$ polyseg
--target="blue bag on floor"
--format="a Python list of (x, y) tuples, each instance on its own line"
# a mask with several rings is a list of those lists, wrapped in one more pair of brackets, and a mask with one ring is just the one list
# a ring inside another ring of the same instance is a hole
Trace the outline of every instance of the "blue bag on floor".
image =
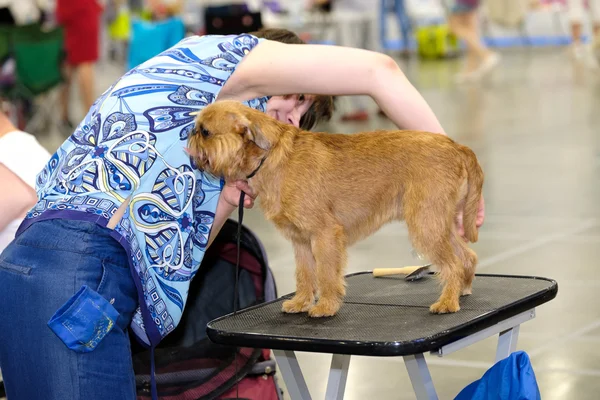
[(470, 384), (459, 393), (455, 400), (540, 400), (541, 398), (535, 375), (528, 355), (522, 351), (518, 351), (513, 353), (508, 357), (498, 362), (493, 366), (478, 380)]

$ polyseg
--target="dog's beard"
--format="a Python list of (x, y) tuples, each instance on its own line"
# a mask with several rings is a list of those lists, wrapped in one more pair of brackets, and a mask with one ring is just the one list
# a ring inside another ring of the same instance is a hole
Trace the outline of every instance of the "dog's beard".
[(243, 154), (239, 143), (232, 143), (232, 141), (224, 140), (213, 140), (208, 148), (204, 149), (205, 155), (205, 170), (215, 176), (223, 177), (227, 180), (232, 180), (243, 179), (245, 176), (242, 166)]

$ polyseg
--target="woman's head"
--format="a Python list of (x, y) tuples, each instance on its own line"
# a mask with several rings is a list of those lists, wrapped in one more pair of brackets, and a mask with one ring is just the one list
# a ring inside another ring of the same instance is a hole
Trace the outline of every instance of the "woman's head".
[[(334, 108), (333, 96), (301, 94), (291, 94), (284, 96), (274, 96), (267, 102), (267, 114), (283, 122), (292, 124), (306, 130), (310, 130), (319, 122), (329, 120), (333, 114)], [(294, 33), (285, 29), (263, 29), (250, 34), (257, 37), (288, 44), (305, 44), (305, 42)]]

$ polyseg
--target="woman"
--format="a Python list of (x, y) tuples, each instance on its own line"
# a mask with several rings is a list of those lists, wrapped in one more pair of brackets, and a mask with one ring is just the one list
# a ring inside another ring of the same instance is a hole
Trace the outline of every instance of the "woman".
[(87, 116), (38, 176), (38, 204), (31, 210), (13, 242), (0, 257), (0, 305), (5, 313), (0, 323), (0, 362), (10, 400), (41, 398), (48, 399), (135, 399), (135, 386), (127, 329), (130, 325), (137, 339), (153, 347), (178, 325), (185, 303), (187, 290), (208, 245), (237, 205), (241, 189), (250, 195), (244, 207), (252, 207), (253, 195), (246, 182), (224, 182), (195, 169), (185, 151), (188, 136), (193, 134), (193, 119), (198, 110), (218, 99), (233, 99), (260, 110), (277, 119), (307, 129), (331, 114), (331, 95), (371, 95), (394, 122), (403, 127), (445, 133), (431, 110), (392, 59), (379, 53), (329, 46), (299, 45), (300, 39), (290, 31), (263, 31), (253, 35), (191, 37), (125, 74), (94, 103)]

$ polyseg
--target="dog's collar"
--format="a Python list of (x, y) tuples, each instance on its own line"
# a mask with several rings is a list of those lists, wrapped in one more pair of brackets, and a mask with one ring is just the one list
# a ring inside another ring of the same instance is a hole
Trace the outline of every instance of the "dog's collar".
[(250, 179), (256, 175), (256, 174), (262, 166), (266, 158), (266, 154), (265, 157), (262, 158), (259, 164), (255, 170), (251, 173), (248, 175), (246, 179)]

